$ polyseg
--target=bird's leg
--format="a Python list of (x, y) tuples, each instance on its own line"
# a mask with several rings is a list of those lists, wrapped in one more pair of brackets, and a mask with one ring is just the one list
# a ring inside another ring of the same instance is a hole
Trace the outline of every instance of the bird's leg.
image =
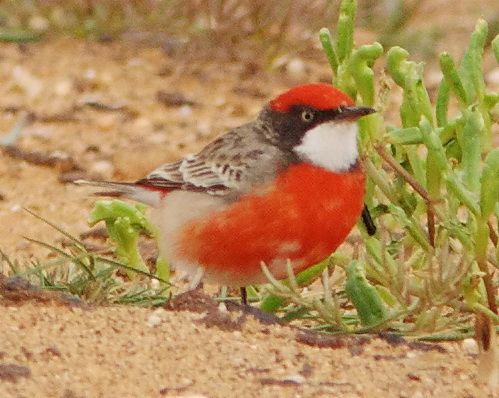
[(225, 303), (228, 310), (230, 311), (237, 310), (241, 312), (243, 316), (250, 315), (254, 317), (262, 323), (265, 324), (282, 324), (282, 321), (275, 314), (263, 311), (257, 307), (252, 306), (248, 305), (247, 296), (247, 290), (245, 286), (240, 288), (241, 299), (241, 303), (234, 301), (228, 301)]
[(243, 305), (248, 305), (247, 296), (247, 292), (246, 287), (241, 287), (240, 290), (241, 297), (241, 301)]
[(367, 231), (370, 236), (374, 235), (376, 232), (376, 227), (368, 209), (367, 205), (365, 205), (362, 212), (362, 219)]

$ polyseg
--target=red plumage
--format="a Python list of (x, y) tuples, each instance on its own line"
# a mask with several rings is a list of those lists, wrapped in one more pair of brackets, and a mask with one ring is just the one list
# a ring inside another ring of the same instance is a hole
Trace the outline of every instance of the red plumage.
[(279, 176), (274, 185), (264, 193), (245, 196), (225, 209), (205, 218), (194, 220), (187, 224), (178, 235), (177, 247), (182, 258), (191, 263), (204, 264), (206, 271), (206, 276), (210, 279), (243, 286), (252, 283), (261, 283), (265, 281), (260, 265), (263, 260), (277, 279), (286, 278), (286, 260), (290, 259), (296, 273), (303, 270), (327, 257), (342, 243), (355, 224), (362, 210), (364, 194), (364, 174), (359, 166), (347, 174), (331, 173), (321, 168), (306, 164), (293, 166)]
[(288, 112), (292, 105), (302, 105), (309, 106), (315, 109), (321, 110), (334, 109), (340, 106), (353, 106), (354, 102), (351, 98), (341, 91), (328, 84), (322, 83), (314, 83), (295, 87), (280, 95), (270, 101), (270, 105), (273, 110), (280, 112)]

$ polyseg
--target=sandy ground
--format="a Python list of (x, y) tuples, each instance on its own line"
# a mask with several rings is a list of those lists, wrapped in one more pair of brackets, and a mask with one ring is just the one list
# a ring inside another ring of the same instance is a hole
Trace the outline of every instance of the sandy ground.
[[(99, 307), (71, 306), (31, 299), (12, 302), (0, 290), (0, 397), (232, 397), (352, 397), (375, 396), (398, 397), (473, 397), (492, 396), (492, 392), (477, 383), (475, 374), (477, 358), (474, 349), (457, 343), (434, 346), (395, 345), (376, 338), (366, 341), (350, 339), (312, 341), (298, 330), (273, 324), (262, 324), (251, 317), (237, 320), (241, 315), (237, 313), (230, 315), (235, 321), (209, 322), (216, 312), (206, 309), (201, 312), (160, 310), (124, 307)], [(23, 46), (0, 44), (0, 137), (8, 132), (28, 112), (33, 121), (25, 127), (19, 145), (23, 150), (65, 155), (73, 161), (58, 162), (56, 167), (37, 165), (0, 152), (0, 248), (19, 262), (46, 256), (44, 250), (23, 240), (23, 235), (55, 243), (59, 239), (50, 228), (23, 211), (27, 207), (76, 235), (89, 229), (85, 221), (95, 199), (87, 197), (88, 190), (63, 182), (79, 177), (107, 178), (130, 180), (141, 177), (159, 164), (198, 149), (227, 128), (240, 124), (256, 114), (264, 100), (300, 81), (329, 80), (329, 73), (323, 59), (304, 59), (305, 71), (297, 76), (281, 70), (267, 74), (257, 63), (224, 63), (223, 67), (215, 61), (184, 59), (167, 56), (163, 50), (135, 42), (113, 43), (91, 43), (69, 39), (52, 39)], [(443, 21), (451, 33), (438, 46), (449, 44), (454, 53), (458, 52), (455, 45), (468, 36), (476, 18), (484, 11), (466, 2), (438, 1), (438, 5), (428, 2), (421, 12), (420, 24), (434, 23), (451, 4), (456, 15)], [(186, 96), (181, 105), (172, 103), (171, 93)], [(496, 1), (486, 1), (484, 7), (497, 8)]]
[(18, 300), (10, 300), (8, 291), (0, 289), (0, 334), (0, 397), (290, 397), (443, 397), (492, 397), (492, 392), (475, 380), (477, 356), (472, 346), (463, 347), (461, 343), (445, 344), (407, 343), (394, 338), (335, 337), (324, 336), (290, 327), (258, 322), (252, 315), (222, 311), (207, 297), (188, 297), (188, 312), (181, 302), (172, 309), (159, 308), (155, 310), (129, 307), (90, 307), (62, 304), (59, 299), (49, 302), (24, 298), (20, 307)]

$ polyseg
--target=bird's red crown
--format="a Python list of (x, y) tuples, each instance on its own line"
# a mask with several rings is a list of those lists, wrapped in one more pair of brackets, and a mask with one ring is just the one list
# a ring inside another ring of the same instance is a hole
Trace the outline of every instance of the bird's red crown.
[(296, 105), (302, 105), (309, 106), (315, 109), (322, 110), (334, 109), (342, 105), (345, 106), (351, 106), (355, 104), (352, 99), (344, 93), (331, 85), (323, 83), (311, 83), (313, 84), (308, 84), (297, 86), (276, 97), (276, 98), (270, 101), (270, 107), (274, 110), (280, 112), (285, 112), (289, 111), (291, 106)]

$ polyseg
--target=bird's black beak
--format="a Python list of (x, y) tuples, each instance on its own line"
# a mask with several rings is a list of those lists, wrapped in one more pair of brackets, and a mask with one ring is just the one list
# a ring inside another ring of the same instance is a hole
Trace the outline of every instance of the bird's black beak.
[(351, 106), (347, 107), (343, 107), (339, 109), (342, 111), (338, 113), (337, 118), (338, 119), (355, 120), (359, 118), (376, 112), (376, 110), (372, 108), (368, 107), (358, 106)]

